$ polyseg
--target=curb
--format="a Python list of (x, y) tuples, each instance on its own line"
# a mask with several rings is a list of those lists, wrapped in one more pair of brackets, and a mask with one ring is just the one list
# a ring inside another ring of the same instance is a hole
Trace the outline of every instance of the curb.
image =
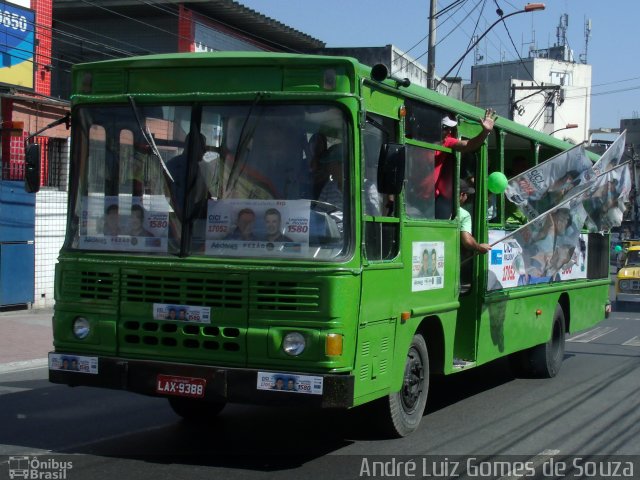
[(0, 374), (10, 373), (31, 370), (42, 368), (48, 366), (48, 358), (39, 358), (37, 359), (27, 360), (23, 361), (19, 361), (0, 364)]

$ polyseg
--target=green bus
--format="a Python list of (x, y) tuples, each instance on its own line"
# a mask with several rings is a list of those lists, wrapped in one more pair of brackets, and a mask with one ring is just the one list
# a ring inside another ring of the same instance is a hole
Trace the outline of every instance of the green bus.
[(71, 163), (67, 231), (55, 273), (54, 351), (49, 354), (49, 379), (53, 383), (121, 389), (166, 398), (176, 413), (188, 420), (200, 420), (216, 416), (228, 402), (349, 409), (373, 401), (381, 410), (380, 427), (399, 437), (417, 429), (426, 406), (430, 375), (450, 375), (508, 356), (520, 373), (545, 377), (555, 376), (563, 359), (565, 333), (587, 328), (602, 320), (608, 307), (608, 236), (584, 234), (581, 262), (551, 281), (528, 284), (519, 281), (510, 260), (514, 245), (497, 242), (489, 255), (475, 255), (462, 263), (457, 195), (449, 199), (452, 216), (435, 215), (435, 157), (444, 154), (456, 165), (450, 188), (457, 193), (460, 177), (474, 181), (476, 193), (467, 208), (472, 214), (475, 238), (483, 242), (498, 240), (516, 227), (508, 221), (509, 205), (502, 194), (491, 194), (486, 188), (489, 171), (510, 172), (519, 161), (532, 166), (572, 146), (500, 117), (482, 147), (474, 153), (455, 153), (440, 144), (443, 118), (456, 118), (460, 138), (475, 137), (485, 111), (390, 75), (384, 66), (369, 67), (349, 57), (230, 52), (143, 56), (73, 66)]

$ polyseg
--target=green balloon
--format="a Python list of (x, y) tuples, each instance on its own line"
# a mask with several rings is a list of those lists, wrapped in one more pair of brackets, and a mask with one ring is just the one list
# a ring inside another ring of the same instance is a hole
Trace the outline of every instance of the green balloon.
[(615, 251), (617, 252), (621, 252), (622, 251), (622, 247), (620, 245), (616, 245), (615, 247)]
[(496, 171), (490, 174), (488, 178), (488, 187), (489, 191), (495, 194), (499, 194), (503, 193), (506, 189), (508, 184), (508, 180), (504, 174)]

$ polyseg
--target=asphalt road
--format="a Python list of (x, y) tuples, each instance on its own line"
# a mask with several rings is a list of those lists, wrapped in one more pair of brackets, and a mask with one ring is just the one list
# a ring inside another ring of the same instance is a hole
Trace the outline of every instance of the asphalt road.
[(299, 410), (229, 405), (214, 423), (189, 426), (176, 417), (164, 399), (142, 397), (131, 393), (88, 388), (74, 388), (49, 384), (43, 368), (0, 375), (0, 480), (18, 456), (34, 455), (73, 462), (66, 479), (203, 479), (302, 478), (317, 479), (357, 478), (363, 474), (363, 459), (379, 459), (437, 461), (443, 469), (452, 468), (458, 455), (470, 455), (487, 459), (503, 457), (541, 462), (570, 455), (637, 455), (640, 451), (640, 312), (616, 312), (596, 328), (567, 338), (565, 361), (557, 378), (546, 380), (515, 378), (504, 360), (433, 382), (428, 407), (420, 429), (408, 438), (389, 440), (377, 436), (371, 411), (365, 408), (349, 412)]

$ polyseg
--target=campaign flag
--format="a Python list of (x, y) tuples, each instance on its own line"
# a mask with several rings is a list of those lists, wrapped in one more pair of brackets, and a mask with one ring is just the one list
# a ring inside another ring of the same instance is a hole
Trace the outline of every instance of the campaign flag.
[(594, 177), (591, 160), (587, 156), (586, 151), (583, 145), (578, 145), (551, 158), (509, 180), (505, 193), (508, 200), (517, 205), (530, 221), (534, 219), (585, 188)]
[(608, 231), (613, 227), (621, 225), (626, 206), (629, 200), (632, 184), (630, 168), (630, 161), (609, 170), (597, 177), (587, 190), (581, 193), (577, 198), (587, 213), (587, 228), (592, 232), (601, 232)]
[(626, 130), (624, 130), (609, 147), (600, 158), (593, 166), (594, 173), (598, 176), (617, 166), (622, 163), (626, 140)]
[(524, 285), (551, 281), (559, 278), (558, 273), (576, 263), (580, 250), (580, 231), (585, 222), (587, 214), (579, 200), (571, 199), (539, 216), (509, 235), (511, 242), (515, 241), (519, 252), (514, 259), (514, 268), (519, 274), (518, 285)]

